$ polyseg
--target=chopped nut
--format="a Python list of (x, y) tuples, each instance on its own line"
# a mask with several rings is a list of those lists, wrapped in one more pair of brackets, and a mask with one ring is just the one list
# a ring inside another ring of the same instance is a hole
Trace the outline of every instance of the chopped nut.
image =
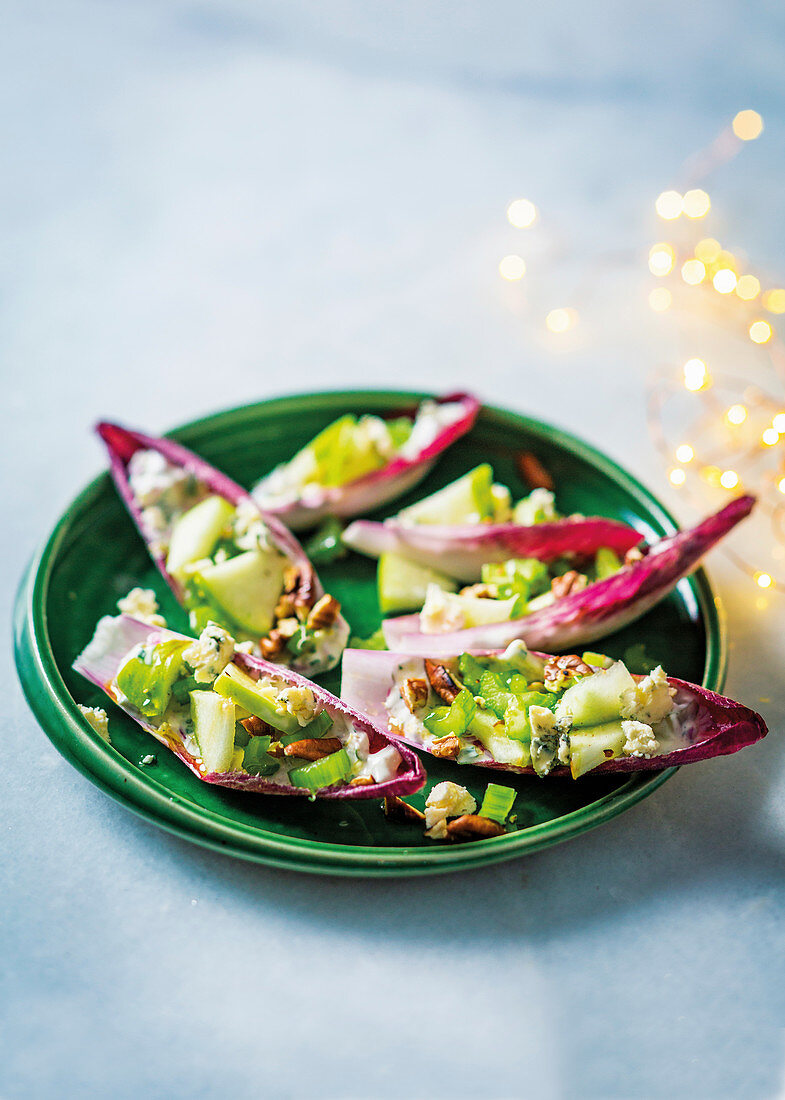
[(550, 474), (535, 454), (527, 451), (518, 455), (517, 460), (518, 473), (531, 489), (542, 488), (553, 491), (554, 483)]
[(294, 756), (313, 761), (321, 759), (339, 751), (343, 745), (339, 738), (308, 738), (288, 744), (283, 748), (284, 756)]
[(267, 637), (259, 639), (259, 647), (264, 658), (269, 659), (278, 655), (285, 649), (285, 640), (277, 629), (273, 629)]
[(375, 781), (371, 776), (357, 776), (349, 782), (348, 786), (355, 787), (373, 785)]
[(299, 587), (301, 576), (299, 566), (291, 565), (285, 568), (283, 579), (283, 593), (290, 594), (296, 591)]
[(647, 546), (643, 545), (630, 548), (625, 555), (624, 562), (625, 565), (630, 565), (635, 564), (640, 561), (645, 557), (648, 550)]
[(295, 614), (295, 599), (292, 593), (284, 592), (279, 599), (274, 612), (276, 620), (286, 620)]
[(498, 586), (493, 584), (478, 583), (470, 586), (464, 587), (460, 592), (460, 596), (471, 596), (477, 598), (497, 599), (498, 593)]
[(271, 726), (260, 718), (255, 715), (241, 721), (241, 725), (245, 728), (247, 732), (253, 736), (266, 736), (272, 734), (273, 731)]
[(315, 604), (308, 615), (306, 624), (309, 629), (317, 630), (329, 627), (336, 621), (340, 611), (340, 604), (331, 594), (325, 594)]
[(384, 797), (384, 814), (387, 819), (400, 822), (422, 824), (425, 820), (425, 814), (414, 806), (412, 806), (399, 797), (393, 795)]
[(413, 713), (417, 709), (423, 706), (427, 703), (429, 692), (427, 680), (410, 677), (405, 679), (401, 688), (401, 696), (408, 709)]
[(447, 759), (455, 759), (459, 754), (461, 747), (461, 743), (458, 737), (452, 734), (434, 740), (429, 747), (431, 752), (437, 757)]
[(445, 666), (436, 661), (426, 658), (424, 662), (426, 675), (431, 686), (438, 696), (449, 705), (453, 702), (461, 690)]
[(557, 599), (559, 599), (582, 590), (587, 586), (588, 582), (586, 575), (571, 570), (561, 576), (554, 577), (551, 582), (551, 590)]
[(564, 681), (575, 675), (585, 676), (591, 675), (593, 670), (576, 654), (552, 657), (546, 662), (544, 672), (544, 686), (552, 687), (558, 686)]
[(497, 821), (478, 815), (468, 814), (457, 818), (450, 822), (446, 828), (448, 838), (452, 840), (477, 840), (504, 835), (506, 830)]

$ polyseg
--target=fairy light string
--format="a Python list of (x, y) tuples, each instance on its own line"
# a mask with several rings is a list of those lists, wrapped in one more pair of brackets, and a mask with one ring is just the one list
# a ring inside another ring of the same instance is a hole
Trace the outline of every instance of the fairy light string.
[[(698, 507), (705, 507), (706, 494), (722, 499), (749, 489), (759, 497), (758, 509), (768, 520), (771, 538), (767, 547), (771, 563), (750, 562), (734, 549), (723, 548), (728, 557), (745, 572), (760, 592), (785, 591), (785, 395), (785, 357), (785, 351), (776, 328), (777, 318), (785, 313), (785, 288), (707, 232), (714, 206), (705, 185), (713, 173), (739, 155), (748, 142), (756, 140), (764, 130), (763, 118), (754, 110), (741, 110), (708, 146), (690, 157), (681, 170), (681, 186), (664, 189), (653, 202), (661, 236), (649, 246), (646, 261), (654, 283), (648, 291), (648, 305), (654, 313), (688, 320), (680, 336), (685, 352), (682, 362), (655, 371), (647, 388), (647, 418), (651, 437), (661, 456), (671, 486), (689, 495)], [(768, 393), (745, 378), (723, 374), (696, 346), (696, 326), (713, 326), (743, 342), (745, 358), (773, 372), (775, 384)], [(542, 330), (557, 341), (581, 322), (578, 309), (561, 299), (547, 308), (541, 318)], [(529, 198), (516, 198), (507, 206), (507, 220), (517, 230), (529, 231), (540, 223), (540, 211)], [(527, 259), (516, 251), (501, 259), (498, 270), (505, 280), (518, 282), (527, 275)]]

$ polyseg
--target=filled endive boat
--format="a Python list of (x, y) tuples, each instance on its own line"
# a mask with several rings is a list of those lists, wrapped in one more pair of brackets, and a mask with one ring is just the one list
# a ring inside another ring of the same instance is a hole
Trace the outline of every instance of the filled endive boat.
[(101, 689), (143, 728), (175, 754), (200, 780), (221, 786), (280, 795), (303, 795), (331, 799), (362, 799), (413, 793), (422, 787), (426, 775), (415, 753), (378, 730), (370, 720), (322, 688), (290, 670), (237, 650), (234, 639), (216, 623), (208, 623), (197, 640), (122, 615), (100, 619), (91, 642), (73, 663), (76, 670)]
[[(624, 564), (617, 561), (606, 576), (600, 575), (598, 554), (587, 566), (578, 559), (560, 562), (558, 572), (540, 559), (549, 557), (547, 541), (538, 547), (538, 556), (488, 565), (483, 586), (460, 593), (446, 592), (436, 584), (429, 586), (421, 613), (386, 619), (381, 625), (388, 648), (398, 652), (427, 655), (435, 651), (456, 653), (477, 648), (499, 649), (520, 638), (531, 647), (551, 651), (593, 642), (633, 622), (665, 597), (683, 577), (692, 572), (711, 548), (751, 512), (756, 498), (744, 495), (692, 528), (628, 552)], [(545, 585), (544, 592), (533, 586)]]
[(112, 477), (159, 570), (180, 603), (188, 609), (192, 630), (197, 634), (208, 621), (218, 622), (238, 640), (251, 642), (260, 655), (310, 675), (333, 667), (338, 661), (350, 634), (338, 602), (324, 591), (315, 570), (297, 540), (276, 517), (263, 512), (245, 490), (194, 453), (168, 439), (153, 437), (109, 423), (100, 423), (97, 429), (109, 452)]
[(410, 745), (455, 762), (544, 776), (596, 774), (661, 769), (734, 752), (764, 737), (768, 729), (760, 716), (742, 705), (693, 684), (668, 677), (659, 666), (645, 676), (633, 676), (622, 662), (592, 653), (554, 657), (528, 651), (524, 643), (516, 640), (503, 651), (474, 653), (433, 650), (430, 657), (364, 650), (346, 650), (343, 661), (342, 699)]
[(276, 515), (293, 531), (311, 527), (326, 516), (350, 517), (377, 508), (413, 488), (428, 472), (439, 455), (473, 426), (481, 404), (469, 394), (453, 394), (434, 400), (426, 400), (412, 413), (389, 419), (371, 415), (360, 416), (346, 415), (333, 422), (291, 459), (272, 470), (253, 488), (253, 497), (266, 513)]

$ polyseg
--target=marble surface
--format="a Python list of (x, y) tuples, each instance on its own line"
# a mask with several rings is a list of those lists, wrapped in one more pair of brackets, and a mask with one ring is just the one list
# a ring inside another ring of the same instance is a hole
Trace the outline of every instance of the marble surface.
[[(0, 343), (4, 383), (5, 619), (18, 576), (64, 505), (102, 463), (88, 426), (102, 414), (159, 430), (217, 408), (299, 389), (365, 386), (473, 387), (486, 399), (554, 420), (599, 445), (658, 490), (684, 521), (696, 513), (667, 483), (645, 427), (644, 385), (651, 370), (681, 353), (672, 325), (648, 311), (645, 253), (657, 232), (651, 201), (740, 107), (757, 107), (767, 120), (765, 135), (716, 181), (715, 227), (775, 271), (785, 242), (782, 194), (785, 16), (777, 3), (512, 3), (247, 2), (89, 3), (9, 0), (0, 37), (3, 171), (0, 176)], [(684, 770), (653, 797), (613, 822), (564, 846), (489, 870), (406, 883), (334, 881), (246, 866), (179, 841), (127, 813), (66, 765), (36, 726), (17, 686), (8, 644), (3, 657), (10, 698), (1, 718), (0, 1097), (773, 1097), (783, 1092), (785, 778), (781, 748), (783, 596), (756, 601), (749, 579), (718, 554), (710, 566), (727, 609), (732, 651), (728, 690), (763, 710), (773, 735), (738, 757)], [(521, 193), (539, 204), (547, 239), (524, 239), (505, 222), (505, 204)], [(563, 342), (543, 336), (542, 314), (573, 296), (582, 324)], [(529, 249), (526, 286), (504, 285), (496, 270), (502, 254)]]

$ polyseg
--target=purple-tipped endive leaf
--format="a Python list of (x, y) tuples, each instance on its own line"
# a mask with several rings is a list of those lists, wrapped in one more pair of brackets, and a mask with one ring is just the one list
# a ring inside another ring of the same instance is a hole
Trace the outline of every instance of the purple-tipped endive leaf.
[(458, 393), (439, 398), (435, 403), (442, 411), (443, 417), (448, 406), (451, 414), (445, 422), (424, 433), (422, 445), (411, 453), (399, 454), (384, 467), (344, 485), (335, 487), (308, 486), (306, 491), (272, 495), (270, 475), (262, 479), (253, 490), (254, 498), (266, 514), (276, 514), (291, 530), (300, 530), (313, 526), (328, 515), (347, 518), (375, 509), (409, 491), (425, 477), (440, 454), (472, 428), (481, 404), (470, 394)]
[[(118, 492), (147, 546), (152, 559), (179, 602), (183, 604), (184, 594), (181, 583), (167, 571), (167, 548), (160, 546), (160, 533), (149, 528), (145, 521), (145, 511), (134, 494), (129, 478), (128, 465), (133, 455), (140, 450), (156, 451), (172, 466), (180, 468), (190, 474), (212, 494), (222, 497), (236, 507), (242, 505), (258, 513), (266, 526), (271, 540), (279, 551), (299, 570), (297, 595), (311, 605), (324, 594), (324, 589), (311, 563), (298, 541), (278, 518), (262, 511), (247, 491), (195, 453), (167, 438), (153, 437), (112, 423), (102, 422), (96, 428), (108, 451), (111, 474)], [(308, 661), (308, 671), (315, 672), (332, 667), (337, 661), (349, 635), (349, 629), (345, 619), (339, 615), (334, 625), (334, 638), (341, 637), (341, 644), (330, 644), (330, 653), (316, 662)], [(298, 668), (297, 658), (291, 660), (292, 667)]]
[[(74, 662), (74, 669), (102, 690), (138, 724), (182, 761), (196, 777), (207, 783), (247, 791), (279, 795), (310, 796), (309, 790), (279, 783), (240, 771), (206, 772), (198, 754), (188, 750), (179, 731), (169, 724), (164, 734), (129, 704), (119, 701), (113, 682), (130, 651), (140, 644), (154, 644), (171, 639), (191, 640), (168, 629), (154, 627), (124, 615), (102, 619), (91, 642)], [(396, 749), (399, 758), (396, 771), (392, 778), (360, 785), (335, 785), (315, 792), (317, 798), (355, 800), (415, 793), (425, 783), (425, 773), (419, 758), (411, 749), (376, 726), (368, 717), (321, 687), (291, 670), (249, 655), (237, 653), (233, 661), (253, 678), (272, 677), (288, 686), (307, 687), (334, 719), (334, 728), (345, 723), (367, 738), (368, 755), (390, 748)]]
[(418, 614), (386, 619), (382, 625), (387, 647), (393, 651), (427, 655), (434, 651), (458, 653), (466, 650), (505, 648), (512, 640), (521, 639), (531, 648), (547, 651), (569, 649), (595, 641), (633, 622), (663, 599), (681, 579), (695, 569), (704, 555), (725, 535), (750, 513), (756, 499), (751, 496), (741, 496), (693, 528), (662, 539), (652, 544), (645, 557), (613, 574), (522, 618), (439, 634), (422, 632)]
[[(671, 737), (668, 743), (669, 751), (649, 757), (637, 756), (618, 757), (608, 760), (585, 774), (592, 775), (654, 770), (691, 763), (735, 752), (763, 738), (769, 730), (761, 716), (741, 704), (696, 685), (669, 676), (668, 683), (676, 692), (673, 700), (680, 719), (680, 733)], [(364, 712), (378, 727), (386, 726), (391, 735), (423, 751), (430, 751), (418, 735), (417, 726), (424, 730), (421, 723), (412, 722), (405, 730), (390, 728), (390, 717), (385, 703), (395, 683), (398, 670), (404, 665), (408, 676), (425, 675), (424, 669), (415, 668), (423, 659), (400, 653), (348, 649), (344, 652), (341, 696), (352, 708)], [(486, 750), (471, 760), (470, 764), (523, 774), (535, 774), (533, 768), (497, 763)], [(435, 646), (429, 656), (445, 660), (457, 656), (459, 652)], [(570, 768), (554, 767), (549, 776), (570, 776)], [(499, 657), (504, 651), (474, 650), (477, 655), (491, 653)], [(633, 676), (636, 681), (643, 680), (643, 676)], [(546, 659), (548, 654), (533, 654)]]
[(405, 523), (392, 518), (381, 522), (361, 520), (353, 522), (343, 533), (342, 540), (349, 547), (374, 558), (392, 552), (466, 583), (480, 580), (483, 564), (517, 558), (533, 558), (549, 561), (568, 553), (593, 556), (601, 547), (609, 547), (621, 556), (641, 541), (642, 535), (629, 525), (601, 517), (571, 518), (528, 526), (513, 523), (495, 524), (471, 524), (448, 526)]

